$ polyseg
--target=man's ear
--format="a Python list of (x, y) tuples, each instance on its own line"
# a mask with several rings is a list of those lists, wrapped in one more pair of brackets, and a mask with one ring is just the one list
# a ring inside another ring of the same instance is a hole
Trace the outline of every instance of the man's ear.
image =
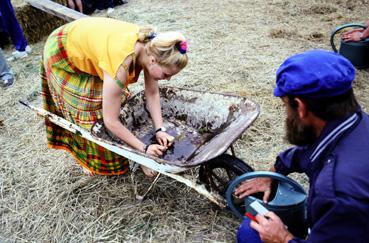
[(308, 115), (308, 111), (306, 105), (301, 99), (296, 97), (295, 99), (294, 97), (294, 100), (297, 104), (297, 112), (300, 119), (306, 118)]

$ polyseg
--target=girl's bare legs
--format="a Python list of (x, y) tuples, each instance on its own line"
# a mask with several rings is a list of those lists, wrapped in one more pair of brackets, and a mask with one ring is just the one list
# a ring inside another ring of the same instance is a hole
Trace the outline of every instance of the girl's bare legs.
[(68, 0), (67, 5), (68, 3), (68, 7), (74, 10), (76, 10), (82, 13), (83, 11), (83, 9), (82, 0)]
[(74, 0), (68, 0), (67, 4), (69, 8), (74, 9), (75, 11), (75, 7)]
[(75, 0), (77, 7), (78, 11), (82, 13), (83, 13), (83, 7), (82, 0)]
[(143, 172), (148, 178), (152, 179), (159, 173), (145, 166), (141, 165), (140, 166)]

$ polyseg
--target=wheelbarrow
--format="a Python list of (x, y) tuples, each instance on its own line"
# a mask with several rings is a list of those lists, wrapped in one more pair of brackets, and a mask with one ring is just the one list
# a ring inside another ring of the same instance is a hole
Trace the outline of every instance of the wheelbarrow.
[[(164, 123), (168, 133), (175, 137), (174, 145), (160, 158), (149, 156), (128, 146), (118, 139), (106, 129), (102, 121), (98, 121), (89, 131), (69, 122), (63, 118), (23, 101), (20, 102), (52, 122), (130, 160), (138, 165), (142, 165), (158, 172), (157, 176), (144, 194), (135, 196), (142, 200), (150, 190), (154, 186), (160, 175), (165, 175), (185, 184), (215, 203), (222, 208), (226, 207), (224, 194), (229, 182), (237, 176), (249, 171), (250, 167), (242, 161), (236, 158), (233, 144), (255, 120), (259, 114), (259, 105), (245, 97), (232, 95), (198, 91), (183, 88), (163, 87), (160, 90), (161, 104)], [(145, 97), (142, 90), (128, 99), (122, 105), (120, 115), (121, 122), (146, 144), (155, 143), (155, 133), (149, 113), (145, 107)], [(182, 172), (199, 167), (199, 175), (191, 175)], [(228, 150), (232, 155), (227, 154)]]

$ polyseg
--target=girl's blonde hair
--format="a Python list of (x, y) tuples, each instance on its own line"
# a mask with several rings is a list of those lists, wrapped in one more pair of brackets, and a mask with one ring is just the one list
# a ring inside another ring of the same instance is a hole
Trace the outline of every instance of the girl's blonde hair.
[(172, 31), (168, 32), (164, 32), (156, 34), (153, 28), (149, 27), (141, 27), (138, 34), (138, 41), (146, 44), (146, 46), (148, 53), (154, 56), (160, 65), (167, 66), (174, 65), (180, 69), (182, 69), (187, 65), (188, 61), (188, 57), (186, 53), (180, 52), (181, 44), (186, 41), (185, 37), (180, 32)]

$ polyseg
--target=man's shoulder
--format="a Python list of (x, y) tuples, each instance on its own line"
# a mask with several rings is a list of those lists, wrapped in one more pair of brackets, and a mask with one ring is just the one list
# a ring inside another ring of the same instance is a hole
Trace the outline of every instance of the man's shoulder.
[(363, 121), (363, 122), (368, 124), (369, 122), (369, 114), (363, 111), (362, 111), (360, 112), (359, 112), (362, 117)]
[(367, 176), (369, 173), (369, 122), (369, 116), (362, 112), (362, 118), (355, 128), (349, 132), (339, 140), (335, 147), (324, 159), (322, 168), (316, 181), (316, 187), (318, 192), (325, 194), (334, 196), (338, 192), (355, 197), (362, 198), (369, 198), (369, 180)]
[[(342, 138), (338, 140), (335, 148), (333, 152), (337, 155), (338, 159), (346, 161), (347, 160), (353, 160), (355, 161), (360, 160), (365, 161), (369, 161), (369, 153), (366, 151), (369, 151), (369, 115), (363, 112), (359, 112), (360, 120), (355, 127), (347, 132)], [(365, 163), (368, 167), (369, 167), (369, 163)]]
[(349, 194), (352, 193), (352, 196), (363, 197), (369, 198), (369, 180), (368, 178), (369, 172), (369, 117), (367, 114), (363, 113), (362, 119), (358, 125), (344, 138), (338, 143), (336, 148), (333, 152), (335, 158), (334, 179), (335, 190)]

